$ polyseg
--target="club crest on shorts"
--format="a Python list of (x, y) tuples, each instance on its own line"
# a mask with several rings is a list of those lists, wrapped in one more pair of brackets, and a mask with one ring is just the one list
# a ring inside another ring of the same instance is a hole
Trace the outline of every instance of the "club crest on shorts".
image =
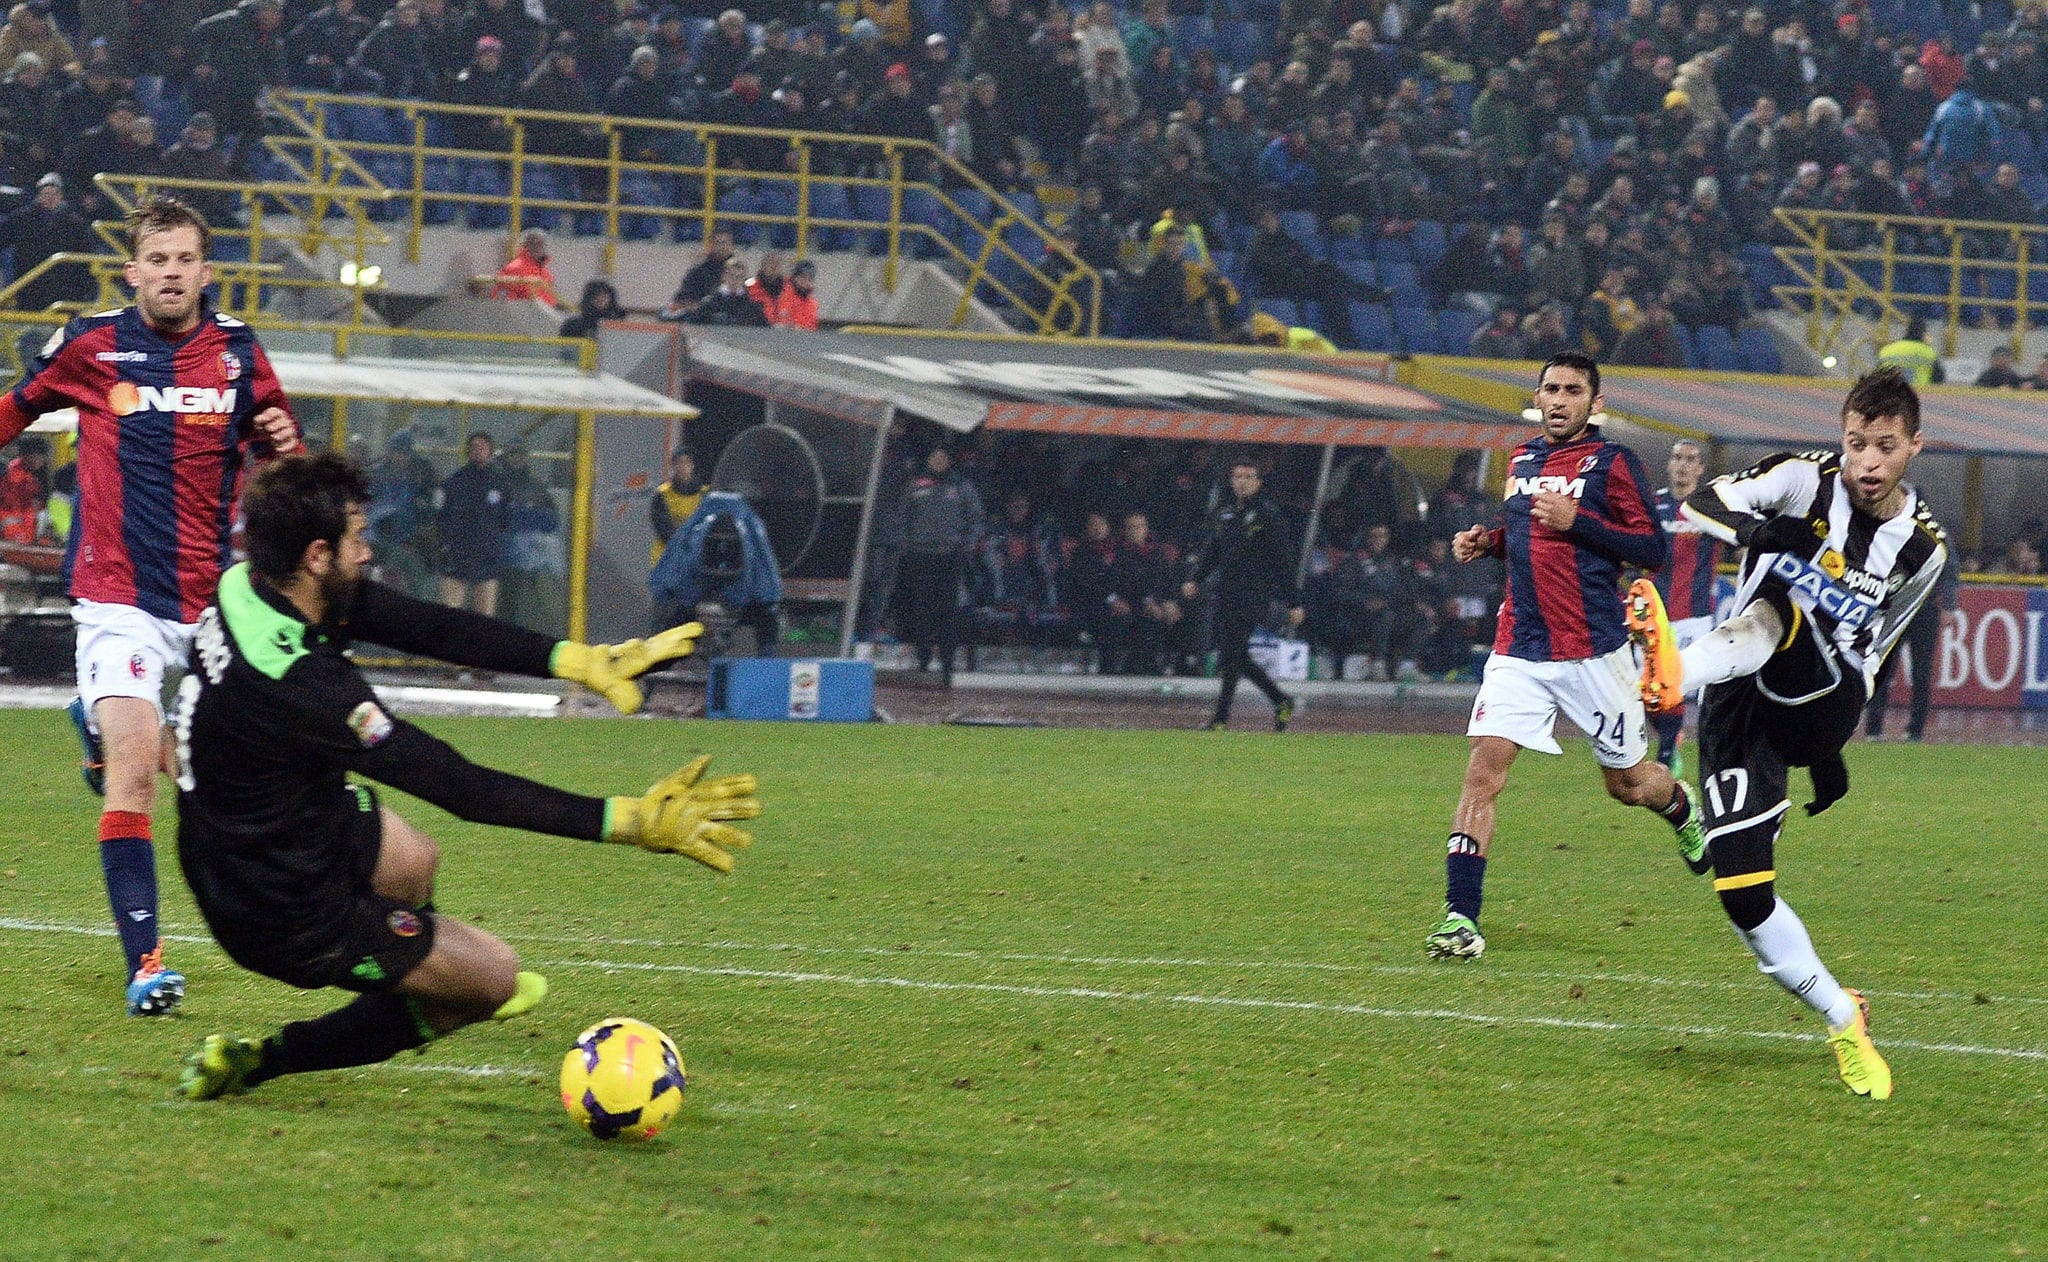
[(348, 715), (347, 724), (363, 747), (372, 748), (380, 744), (392, 734), (395, 726), (392, 719), (373, 701), (365, 700), (357, 705)]
[(414, 911), (400, 908), (392, 911), (387, 915), (387, 926), (394, 935), (405, 938), (409, 938), (420, 934), (424, 927), (422, 920)]
[(128, 664), (128, 668), (132, 677), (139, 680), (145, 678), (147, 673), (147, 666), (144, 658), (140, 653), (131, 654)]

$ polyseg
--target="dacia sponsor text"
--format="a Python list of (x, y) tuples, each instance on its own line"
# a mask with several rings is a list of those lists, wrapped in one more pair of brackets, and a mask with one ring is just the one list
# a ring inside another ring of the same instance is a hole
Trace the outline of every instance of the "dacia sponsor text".
[[(1829, 577), (1820, 567), (1789, 553), (1773, 554), (1769, 573), (1787, 582), (1796, 598), (1802, 595), (1810, 606), (1852, 628), (1861, 628), (1879, 609), (1879, 600), (1851, 590)], [(1866, 578), (1882, 592), (1883, 581), (1860, 571), (1847, 572)]]

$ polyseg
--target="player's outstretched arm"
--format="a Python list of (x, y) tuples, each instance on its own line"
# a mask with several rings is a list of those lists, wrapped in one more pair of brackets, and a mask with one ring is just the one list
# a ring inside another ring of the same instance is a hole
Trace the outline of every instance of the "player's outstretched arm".
[(639, 709), (644, 699), (636, 679), (654, 667), (690, 654), (704, 631), (702, 624), (692, 621), (644, 639), (634, 639), (618, 644), (588, 645), (566, 640), (555, 645), (549, 661), (552, 676), (580, 684), (606, 698), (622, 713), (631, 714)]
[(655, 785), (643, 797), (614, 797), (607, 800), (602, 840), (636, 845), (650, 851), (681, 854), (723, 873), (734, 870), (734, 852), (751, 846), (752, 834), (723, 821), (757, 818), (761, 812), (756, 779), (751, 773), (703, 779), (711, 756), (703, 755)]

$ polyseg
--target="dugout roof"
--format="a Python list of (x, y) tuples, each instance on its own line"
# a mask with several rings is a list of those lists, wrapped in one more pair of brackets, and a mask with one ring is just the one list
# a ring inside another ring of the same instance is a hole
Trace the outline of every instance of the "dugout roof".
[(1251, 348), (1151, 342), (1101, 341), (880, 331), (807, 332), (802, 330), (685, 326), (685, 373), (695, 379), (869, 424), (882, 424), (893, 408), (963, 433), (986, 427), (1103, 437), (1316, 445), (1476, 448), (1511, 447), (1529, 435), (1517, 413), (1445, 398), (1395, 383), (1388, 359), (1370, 355), (1313, 356)]
[[(694, 407), (611, 374), (587, 373), (566, 364), (470, 364), (459, 361), (430, 361), (360, 356), (341, 358), (321, 354), (278, 352), (268, 356), (288, 396), (404, 403), (420, 406), (461, 406), (535, 412), (589, 412), (612, 416), (649, 416), (687, 420), (699, 415)], [(75, 430), (76, 410), (66, 409), (41, 417), (33, 428), (43, 432)]]
[[(1603, 388), (1609, 412), (1655, 430), (1731, 443), (1833, 448), (1840, 443), (1840, 409), (1850, 383), (1844, 380), (1713, 372), (1603, 367)], [(2039, 393), (1936, 386), (1922, 388), (1924, 433), (1928, 451), (1955, 455), (2048, 457), (2048, 409)], [(1419, 356), (1413, 377), (1419, 386), (1502, 407), (1526, 405), (1540, 365), (1533, 363)]]

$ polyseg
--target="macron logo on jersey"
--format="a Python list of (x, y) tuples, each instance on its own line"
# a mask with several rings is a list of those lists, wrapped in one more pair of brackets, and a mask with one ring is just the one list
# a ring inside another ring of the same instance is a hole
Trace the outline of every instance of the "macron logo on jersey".
[(1515, 476), (1507, 480), (1507, 499), (1519, 495), (1532, 495), (1543, 492), (1564, 494), (1575, 499), (1582, 498), (1586, 485), (1584, 476), (1568, 477), (1561, 475)]
[(201, 414), (224, 417), (235, 409), (236, 388), (167, 387), (138, 386), (122, 380), (108, 391), (108, 408), (117, 415), (125, 416), (146, 410), (186, 415)]

